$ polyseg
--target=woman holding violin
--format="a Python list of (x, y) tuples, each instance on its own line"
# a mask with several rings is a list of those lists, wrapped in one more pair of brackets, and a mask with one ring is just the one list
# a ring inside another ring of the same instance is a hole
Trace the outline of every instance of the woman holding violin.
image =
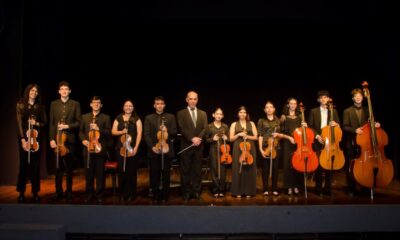
[[(104, 170), (104, 166), (107, 155), (107, 149), (110, 143), (111, 123), (109, 115), (100, 112), (102, 105), (101, 98), (98, 96), (92, 96), (90, 106), (92, 111), (83, 115), (82, 118), (80, 127), (79, 136), (84, 147), (83, 150), (84, 164), (86, 171), (86, 191), (87, 197), (86, 202), (88, 203), (96, 197), (96, 202), (100, 204), (103, 200), (103, 195), (105, 187)], [(94, 178), (96, 178), (96, 189), (94, 189)]]
[(150, 163), (150, 183), (153, 194), (153, 201), (156, 203), (164, 203), (168, 202), (170, 185), (170, 174), (171, 160), (174, 156), (174, 149), (172, 139), (174, 139), (177, 133), (177, 129), (175, 116), (173, 114), (164, 112), (166, 106), (164, 98), (160, 96), (155, 97), (153, 106), (155, 110), (155, 113), (150, 114), (145, 117), (144, 126), (144, 138), (148, 149), (147, 153)]
[(118, 165), (120, 198), (126, 201), (130, 201), (136, 199), (137, 175), (137, 170), (138, 164), (137, 159), (137, 155), (142, 136), (142, 122), (135, 112), (133, 102), (130, 100), (125, 100), (122, 113), (115, 118), (112, 128), (112, 135), (116, 137), (116, 154), (118, 161)]
[[(283, 163), (284, 184), (284, 188), (287, 189), (287, 193), (289, 196), (293, 194), (298, 195), (299, 193), (299, 189), (303, 187), (304, 185), (302, 174), (294, 169), (292, 165), (292, 157), (293, 153), (296, 149), (296, 145), (293, 136), (293, 132), (298, 128), (302, 126), (302, 121), (301, 122), (300, 112), (298, 108), (298, 103), (297, 99), (293, 98), (289, 98), (286, 103), (282, 112), (282, 115), (280, 119), (281, 123), (281, 129), (283, 136), (281, 143), (281, 151)], [(306, 124), (305, 121), (303, 124)]]
[(25, 89), (22, 97), (16, 105), (19, 146), (19, 153), (20, 161), (18, 178), (17, 183), (17, 190), (19, 193), (18, 202), (21, 203), (25, 202), (26, 179), (29, 174), (32, 188), (31, 190), (33, 201), (37, 203), (40, 202), (40, 198), (38, 194), (40, 187), (40, 162), (39, 157), (40, 153), (39, 148), (39, 129), (43, 127), (47, 122), (46, 112), (44, 106), (40, 104), (40, 90), (38, 85), (34, 84), (29, 84)]
[(223, 112), (221, 108), (217, 108), (212, 115), (214, 119), (213, 123), (208, 124), (206, 131), (206, 142), (210, 144), (209, 156), (211, 163), (211, 172), (213, 184), (212, 192), (215, 197), (223, 197), (225, 193), (226, 189), (226, 170), (228, 166), (232, 163), (232, 157), (229, 152), (230, 146), (226, 142), (229, 140), (227, 135), (229, 131), (228, 125), (221, 121), (224, 116)]
[(279, 118), (275, 114), (275, 107), (271, 101), (267, 101), (265, 105), (264, 111), (267, 117), (259, 119), (257, 126), (258, 134), (259, 134), (258, 141), (258, 145), (261, 155), (262, 159), (260, 159), (260, 162), (262, 170), (263, 192), (264, 196), (270, 195), (269, 188), (269, 179), (271, 179), (271, 194), (278, 197), (279, 193), (277, 188), (278, 176), (278, 161), (280, 153), (280, 148), (279, 139), (283, 137), (283, 134), (280, 133), (280, 122)]
[(239, 120), (231, 124), (229, 138), (232, 143), (233, 141), (232, 154), (232, 183), (231, 190), (232, 196), (235, 196), (240, 199), (243, 195), (250, 198), (256, 195), (256, 155), (255, 142), (258, 138), (258, 133), (255, 125), (252, 121), (251, 122), (245, 106), (239, 107), (238, 116)]

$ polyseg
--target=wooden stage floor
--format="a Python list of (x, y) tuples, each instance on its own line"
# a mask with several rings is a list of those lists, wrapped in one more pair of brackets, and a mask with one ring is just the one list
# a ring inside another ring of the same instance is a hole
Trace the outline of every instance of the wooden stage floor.
[[(314, 184), (310, 175), (308, 182), (308, 198), (304, 198), (304, 190), (298, 195), (287, 196), (286, 189), (282, 189), (282, 174), (280, 174), (280, 179), (278, 185), (280, 192), (280, 196), (262, 196), (261, 173), (258, 171), (257, 188), (257, 195), (250, 199), (243, 198), (239, 199), (235, 198), (228, 192), (225, 197), (219, 198), (214, 198), (210, 191), (211, 184), (209, 180), (209, 175), (206, 171), (203, 178), (203, 189), (200, 200), (192, 199), (185, 204), (181, 196), (179, 181), (179, 170), (173, 169), (171, 173), (171, 192), (169, 201), (163, 205), (225, 206), (237, 206), (248, 205), (252, 206), (265, 205), (309, 205), (374, 204), (400, 204), (400, 181), (394, 180), (385, 188), (379, 189), (375, 189), (373, 201), (368, 192), (360, 193), (351, 196), (345, 193), (345, 175), (344, 171), (339, 171), (334, 174), (332, 190), (331, 196), (320, 196), (314, 193)], [(41, 204), (76, 204), (80, 205), (85, 204), (86, 195), (84, 191), (85, 187), (84, 169), (76, 169), (74, 172), (73, 185), (73, 193), (74, 195), (72, 203), (67, 203), (65, 199), (57, 200), (53, 200), (55, 188), (54, 183), (54, 175), (41, 180), (41, 189), (40, 194), (41, 200)], [(106, 179), (106, 191), (102, 205), (156, 205), (149, 196), (149, 186), (148, 169), (142, 167), (138, 172), (138, 186), (137, 197), (135, 200), (128, 202), (120, 200), (118, 193), (113, 194), (111, 175), (107, 174)], [(17, 204), (17, 199), (18, 195), (15, 186), (0, 186), (0, 204)], [(26, 203), (32, 203), (30, 192), (30, 184), (28, 184), (26, 194)]]

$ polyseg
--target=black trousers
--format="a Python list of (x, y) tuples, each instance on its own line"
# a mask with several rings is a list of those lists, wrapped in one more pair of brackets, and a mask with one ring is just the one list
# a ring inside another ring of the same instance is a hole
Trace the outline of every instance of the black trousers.
[[(72, 193), (72, 189), (73, 177), (72, 179), (73, 173), (73, 159), (74, 150), (73, 146), (69, 146), (69, 148), (70, 152), (64, 156), (63, 157), (59, 157), (59, 167), (56, 171), (55, 184), (56, 189), (56, 193), (60, 195), (63, 193), (63, 189), (62, 184), (64, 173), (66, 176), (66, 192)], [(54, 161), (56, 161), (56, 155), (54, 155)]]
[[(152, 190), (154, 195), (154, 199), (161, 200), (163, 199), (166, 200), (169, 198), (170, 182), (170, 175), (171, 159), (164, 156), (164, 164), (162, 167), (162, 162), (161, 155), (159, 155), (155, 156), (149, 157), (150, 165), (150, 175), (151, 179), (150, 181)], [(162, 182), (161, 188), (160, 190), (160, 185)]]
[(20, 145), (19, 151), (20, 161), (18, 178), (17, 183), (17, 191), (21, 193), (24, 193), (26, 189), (27, 176), (29, 173), (29, 177), (31, 182), (32, 188), (31, 192), (35, 194), (36, 193), (40, 191), (40, 162), (39, 158), (40, 152), (31, 152), (30, 155), (30, 164), (28, 164), (28, 152), (22, 149)]
[[(105, 189), (105, 179), (104, 166), (106, 158), (106, 154), (101, 152), (102, 153), (92, 153), (91, 152), (89, 156), (85, 150), (84, 155), (84, 166), (86, 170), (86, 193), (89, 195), (96, 195), (96, 197), (102, 197), (103, 194)], [(96, 177), (96, 189), (94, 189), (94, 180)], [(88, 165), (88, 156), (89, 158), (89, 167), (87, 167)]]
[(212, 194), (220, 193), (224, 193), (226, 190), (226, 170), (228, 167), (228, 165), (222, 164), (221, 165), (220, 161), (216, 155), (217, 155), (214, 151), (212, 154), (210, 150), (210, 152), (211, 168), (211, 173), (213, 184)]
[(136, 156), (132, 157), (128, 157), (126, 158), (125, 167), (125, 172), (123, 168), (124, 162), (124, 158), (117, 151), (118, 161), (118, 174), (119, 172), (118, 178), (120, 194), (121, 196), (126, 198), (130, 197), (134, 198), (136, 196), (137, 186), (137, 177), (138, 159)]
[(273, 191), (277, 191), (278, 175), (278, 169), (279, 163), (278, 165), (279, 156), (274, 159), (272, 159), (272, 165), (271, 184), (271, 188), (269, 188), (270, 170), (270, 165), (271, 161), (269, 157), (265, 158), (265, 159), (261, 157), (258, 159), (262, 162), (260, 163), (262, 171), (263, 190), (264, 192), (269, 190)]
[(201, 190), (201, 179), (202, 161), (202, 157), (203, 147), (192, 147), (186, 151), (181, 154), (181, 160), (180, 164), (181, 168), (181, 176), (182, 190), (184, 198), (188, 198), (192, 194), (199, 194), (200, 196)]

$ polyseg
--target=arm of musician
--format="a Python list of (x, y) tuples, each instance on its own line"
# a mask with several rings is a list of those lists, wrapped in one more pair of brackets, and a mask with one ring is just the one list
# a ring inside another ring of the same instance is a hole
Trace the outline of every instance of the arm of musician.
[[(86, 127), (87, 123), (84, 122), (86, 122), (85, 119), (82, 119), (81, 123), (80, 124), (79, 133), (79, 137), (83, 144), (84, 139), (85, 140), (87, 140), (87, 134), (85, 134), (89, 131), (86, 131)], [(86, 146), (85, 143), (84, 145)]]
[(103, 135), (108, 138), (109, 137), (111, 136), (111, 121), (110, 116), (106, 115), (105, 117), (105, 121), (102, 128), (100, 129), (99, 130), (101, 134), (102, 135)]
[(258, 138), (258, 132), (256, 127), (254, 123), (255, 122), (250, 122), (252, 129), (253, 134), (252, 136), (248, 135), (247, 134), (246, 139), (256, 141)]
[(74, 120), (73, 122), (68, 124), (66, 129), (76, 129), (80, 127), (81, 115), (81, 111), (80, 104), (79, 102), (75, 102), (74, 109)]
[(236, 122), (235, 122), (231, 124), (229, 132), (229, 139), (232, 143), (233, 142), (240, 136), (238, 136), (234, 134), (235, 130)]
[(262, 149), (263, 137), (261, 136), (258, 137), (258, 142), (259, 150), (263, 158), (264, 158), (268, 157), (264, 154), (264, 150)]
[(143, 128), (142, 122), (139, 118), (136, 122), (137, 131), (137, 135), (135, 145), (133, 151), (133, 153), (135, 156), (138, 151), (139, 146), (142, 138)]
[(213, 141), (213, 136), (210, 129), (208, 125), (207, 126), (205, 135), (205, 139), (207, 143), (212, 143)]
[[(152, 148), (154, 148), (155, 144), (152, 140), (151, 135), (151, 125), (149, 116), (146, 116), (145, 121), (144, 119), (143, 136), (146, 143), (147, 147)], [(154, 152), (154, 149), (153, 150)]]
[(116, 120), (114, 120), (113, 125), (111, 130), (111, 134), (114, 136), (119, 136), (123, 134), (122, 131), (118, 131), (118, 121)]
[(16, 118), (18, 126), (18, 135), (19, 139), (24, 139), (25, 137), (22, 126), (22, 115), (21, 110), (22, 112), (23, 104), (21, 103), (17, 103), (16, 110)]
[(47, 115), (45, 109), (45, 108), (43, 105), (40, 109), (40, 122), (37, 123), (37, 126), (40, 128), (44, 127), (47, 123)]
[(177, 129), (176, 120), (174, 115), (171, 115), (171, 118), (168, 124), (169, 124), (168, 132), (170, 136), (174, 138), (175, 136), (176, 138), (177, 133)]
[(204, 139), (205, 137), (206, 129), (208, 124), (207, 121), (208, 117), (207, 119), (207, 114), (204, 112), (202, 112), (203, 117), (202, 128), (202, 129), (198, 136), (199, 138)]
[(188, 124), (187, 125), (184, 118), (184, 114), (183, 111), (179, 111), (177, 115), (177, 120), (178, 126), (183, 138), (187, 141), (190, 142), (192, 142), (192, 138), (194, 137), (192, 132), (189, 131), (190, 127), (189, 129)]

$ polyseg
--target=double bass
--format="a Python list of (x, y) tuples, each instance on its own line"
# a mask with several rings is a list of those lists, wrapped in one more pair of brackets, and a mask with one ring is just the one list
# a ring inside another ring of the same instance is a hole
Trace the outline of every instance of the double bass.
[(364, 96), (367, 98), (369, 114), (369, 122), (362, 127), (363, 133), (358, 135), (357, 133), (356, 142), (361, 148), (359, 158), (354, 159), (353, 170), (353, 175), (356, 181), (362, 186), (370, 188), (387, 186), (393, 180), (394, 173), (392, 161), (386, 158), (384, 151), (384, 147), (388, 144), (388, 137), (385, 131), (381, 128), (376, 128), (371, 101), (370, 93), (368, 88), (368, 84), (365, 80), (362, 84)]
[[(321, 137), (325, 140), (324, 148), (321, 152), (319, 161), (322, 168), (329, 170), (338, 170), (342, 168), (345, 164), (345, 160), (343, 152), (340, 148), (339, 143), (342, 137), (342, 131), (339, 126), (332, 126), (328, 125), (322, 128)], [(331, 99), (328, 103), (328, 107), (330, 114), (330, 122), (334, 121), (333, 116), (333, 103)]]
[[(303, 126), (295, 129), (292, 134), (297, 145), (297, 149), (292, 156), (292, 165), (295, 170), (306, 173), (315, 171), (318, 166), (318, 158), (316, 154), (312, 148), (312, 144), (314, 140), (314, 132), (310, 128)], [(302, 121), (304, 121), (304, 107), (301, 102), (299, 105), (300, 108)]]

